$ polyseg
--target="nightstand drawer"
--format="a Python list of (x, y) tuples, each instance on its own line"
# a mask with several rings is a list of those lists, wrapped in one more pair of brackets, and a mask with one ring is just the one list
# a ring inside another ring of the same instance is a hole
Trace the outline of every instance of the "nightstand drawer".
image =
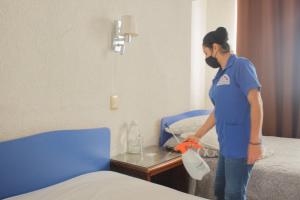
[(151, 178), (147, 172), (147, 169), (142, 167), (140, 167), (126, 163), (120, 162), (113, 160), (111, 160), (110, 167), (111, 170), (114, 171), (128, 175), (139, 178), (146, 180), (151, 181)]
[(130, 154), (126, 153), (122, 154), (116, 156), (111, 159), (111, 170), (128, 175), (149, 181), (173, 188), (184, 192), (188, 192), (188, 187), (189, 177), (186, 171), (183, 166), (180, 154), (166, 151), (158, 146), (151, 146), (144, 149), (144, 156), (137, 154)]

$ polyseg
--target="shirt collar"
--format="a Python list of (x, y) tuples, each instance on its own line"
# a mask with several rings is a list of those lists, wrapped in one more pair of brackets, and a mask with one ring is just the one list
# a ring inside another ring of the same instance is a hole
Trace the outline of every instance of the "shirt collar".
[(234, 63), (237, 58), (238, 57), (234, 54), (230, 54), (232, 55), (230, 56), (224, 69), (225, 70), (233, 66)]
[(213, 80), (213, 82), (217, 82), (216, 81), (225, 71), (226, 70), (231, 67), (232, 67), (234, 63), (237, 58), (238, 57), (234, 54), (230, 54), (232, 55), (230, 56), (224, 69), (223, 69), (220, 67), (218, 71)]

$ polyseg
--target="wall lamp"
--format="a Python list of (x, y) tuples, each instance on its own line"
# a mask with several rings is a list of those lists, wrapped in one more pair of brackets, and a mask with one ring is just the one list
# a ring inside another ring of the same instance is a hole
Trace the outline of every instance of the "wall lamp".
[(120, 54), (121, 55), (123, 55), (125, 51), (125, 44), (126, 42), (129, 43), (132, 41), (132, 38), (137, 36), (136, 25), (134, 17), (130, 15), (123, 15), (120, 20), (115, 20), (114, 24), (114, 28), (112, 36), (112, 47), (113, 51)]

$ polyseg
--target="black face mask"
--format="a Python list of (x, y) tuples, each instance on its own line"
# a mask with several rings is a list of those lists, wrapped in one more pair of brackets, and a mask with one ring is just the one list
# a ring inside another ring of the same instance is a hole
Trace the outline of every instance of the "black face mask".
[(205, 60), (207, 64), (213, 68), (217, 68), (221, 67), (216, 58), (211, 56), (210, 56), (205, 59)]

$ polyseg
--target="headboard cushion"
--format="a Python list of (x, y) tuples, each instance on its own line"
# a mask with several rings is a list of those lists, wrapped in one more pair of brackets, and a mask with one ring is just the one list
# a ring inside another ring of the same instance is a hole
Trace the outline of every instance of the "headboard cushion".
[(108, 128), (94, 128), (96, 129), (73, 130), (64, 130), (47, 132), (9, 141), (0, 142), (0, 199), (28, 192), (52, 185), (73, 177), (86, 173), (101, 170), (108, 170), (110, 158), (110, 132)]

